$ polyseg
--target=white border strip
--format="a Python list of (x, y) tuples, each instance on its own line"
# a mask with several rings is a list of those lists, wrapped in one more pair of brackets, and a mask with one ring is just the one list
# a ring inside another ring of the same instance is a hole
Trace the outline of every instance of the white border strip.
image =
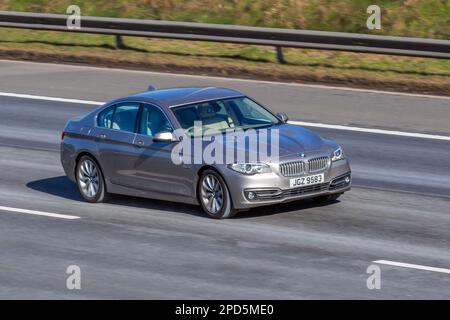
[[(338, 125), (318, 123), (307, 122), (297, 121), (289, 121), (289, 123), (302, 126), (309, 127), (323, 128), (349, 131), (370, 133), (417, 138), (450, 141), (450, 136), (435, 135), (418, 133), (407, 132), (367, 128)], [(22, 94), (14, 93), (0, 92), (0, 96), (9, 97), (28, 99), (50, 101), (79, 104), (96, 105), (96, 106), (105, 104), (105, 102), (85, 100), (63, 98)]]
[(298, 121), (290, 121), (288, 122), (297, 125), (309, 127), (324, 128), (330, 129), (352, 131), (370, 133), (390, 135), (408, 137), (412, 137), (417, 138), (439, 140), (450, 141), (450, 136), (435, 135), (427, 134), (406, 132), (377, 129), (366, 128), (337, 125), (318, 123), (314, 123)]
[(4, 211), (17, 213), (21, 213), (33, 215), (44, 216), (55, 218), (65, 219), (69, 220), (80, 219), (80, 217), (78, 216), (67, 215), (51, 213), (47, 212), (37, 211), (24, 209), (8, 207), (0, 206), (0, 211)]
[(450, 100), (450, 96), (445, 96), (421, 94), (410, 93), (390, 91), (377, 90), (358, 88), (336, 86), (309, 84), (289, 82), (270, 81), (235, 78), (229, 78), (217, 76), (198, 75), (175, 73), (135, 70), (129, 69), (111, 68), (65, 64), (60, 64), (28, 61), (12, 60), (0, 59), (0, 62), (18, 63), (27, 64), (61, 66), (78, 69), (93, 70), (112, 71), (136, 73), (141, 74), (179, 77), (199, 79), (208, 79), (224, 81), (231, 81), (277, 85), (301, 87), (317, 89), (334, 90), (348, 91), (366, 93), (412, 97), (442, 99)]
[(391, 261), (387, 260), (375, 260), (377, 261), (373, 261), (373, 263), (386, 265), (400, 267), (408, 268), (427, 271), (437, 272), (441, 273), (450, 274), (450, 269), (432, 267), (428, 266), (419, 265), (400, 262)]

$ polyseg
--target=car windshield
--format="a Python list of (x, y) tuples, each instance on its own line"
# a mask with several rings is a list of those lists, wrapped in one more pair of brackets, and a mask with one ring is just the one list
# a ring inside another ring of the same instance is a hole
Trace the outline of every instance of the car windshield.
[(188, 135), (193, 136), (194, 122), (201, 121), (202, 130), (205, 131), (211, 129), (221, 132), (229, 130), (243, 130), (251, 128), (256, 128), (274, 125), (280, 123), (280, 120), (254, 101), (246, 97), (239, 97), (227, 99), (210, 101), (184, 106), (176, 107), (172, 109), (181, 126), (185, 130)]

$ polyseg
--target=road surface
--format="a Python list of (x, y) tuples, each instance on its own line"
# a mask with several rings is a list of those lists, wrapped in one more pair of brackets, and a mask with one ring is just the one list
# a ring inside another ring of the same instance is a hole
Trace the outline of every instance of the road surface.
[[(343, 147), (351, 161), (354, 172), (354, 188), (335, 203), (316, 207), (308, 201), (255, 209), (228, 220), (217, 221), (207, 218), (198, 207), (160, 201), (117, 196), (108, 204), (89, 204), (82, 201), (75, 186), (65, 178), (59, 160), (60, 133), (67, 119), (90, 111), (94, 105), (0, 96), (0, 299), (24, 298), (153, 299), (351, 299), (410, 299), (450, 298), (450, 246), (450, 141), (328, 129), (313, 129), (324, 135), (337, 140)], [(86, 100), (103, 101), (144, 89), (150, 84), (160, 87), (207, 84), (237, 88), (269, 106), (275, 111), (283, 111), (296, 120), (445, 135), (450, 135), (450, 99), (345, 90), (327, 88), (177, 75), (54, 65), (0, 61), (0, 91)], [(66, 269), (70, 264), (81, 267), (81, 290), (68, 290)], [(369, 290), (366, 285), (368, 267), (373, 264), (381, 267), (381, 290)], [(437, 270), (385, 265), (372, 261), (385, 260), (443, 269)], [(25, 213), (23, 209), (80, 217), (68, 219)]]

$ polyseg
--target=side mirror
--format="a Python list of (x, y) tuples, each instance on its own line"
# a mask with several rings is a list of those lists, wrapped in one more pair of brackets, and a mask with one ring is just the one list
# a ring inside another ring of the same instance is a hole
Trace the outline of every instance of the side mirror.
[(172, 132), (158, 132), (160, 133), (156, 133), (153, 137), (153, 141), (158, 142), (173, 142), (178, 141), (178, 140)]
[(284, 113), (277, 113), (277, 117), (284, 123), (286, 123), (288, 120), (288, 116)]

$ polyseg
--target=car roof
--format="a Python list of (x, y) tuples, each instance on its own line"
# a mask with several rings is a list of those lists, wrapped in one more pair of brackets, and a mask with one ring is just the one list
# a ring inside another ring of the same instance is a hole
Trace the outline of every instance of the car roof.
[(226, 88), (212, 87), (187, 87), (185, 88), (176, 88), (148, 91), (131, 95), (118, 100), (117, 102), (122, 101), (137, 100), (156, 104), (162, 107), (166, 107), (168, 108), (173, 106), (189, 104), (203, 101), (221, 99), (242, 96), (244, 95), (238, 91)]

